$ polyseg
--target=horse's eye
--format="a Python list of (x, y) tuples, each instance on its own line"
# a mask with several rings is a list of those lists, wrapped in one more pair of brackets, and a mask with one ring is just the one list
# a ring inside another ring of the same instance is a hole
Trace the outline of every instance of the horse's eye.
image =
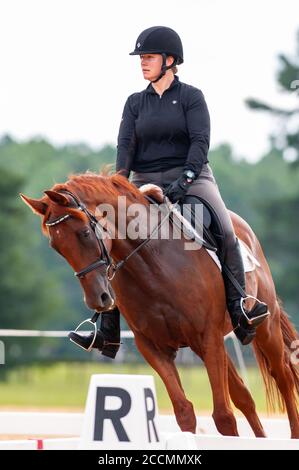
[(90, 230), (88, 229), (84, 230), (82, 233), (83, 237), (87, 238), (88, 237), (90, 236)]

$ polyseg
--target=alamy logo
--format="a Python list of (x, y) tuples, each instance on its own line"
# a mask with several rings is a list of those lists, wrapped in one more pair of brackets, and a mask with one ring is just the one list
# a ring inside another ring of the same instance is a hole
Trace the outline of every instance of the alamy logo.
[[(96, 216), (99, 220), (98, 225), (99, 235), (101, 232), (101, 227), (105, 227), (109, 234), (110, 240), (117, 239), (144, 240), (148, 238), (157, 240), (158, 239), (168, 240), (173, 239), (185, 239), (184, 248), (187, 250), (198, 250), (202, 247), (203, 235), (203, 208), (202, 204), (196, 204), (194, 208), (189, 204), (182, 204), (179, 209), (174, 206), (169, 208), (166, 202), (162, 203), (157, 207), (153, 205), (147, 206), (141, 203), (135, 203), (127, 204), (126, 200), (126, 196), (119, 196), (118, 201), (117, 208), (110, 204), (106, 203), (99, 204), (96, 209)], [(196, 235), (194, 234), (193, 227), (196, 229)], [(172, 212), (172, 218), (169, 216)]]
[(299, 80), (297, 79), (298, 80), (293, 80), (290, 85), (291, 89), (296, 90), (299, 88)]

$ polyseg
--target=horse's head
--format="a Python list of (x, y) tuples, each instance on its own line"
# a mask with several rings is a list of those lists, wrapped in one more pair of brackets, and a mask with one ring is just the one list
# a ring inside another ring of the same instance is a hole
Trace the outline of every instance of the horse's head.
[(21, 198), (32, 210), (36, 214), (42, 217), (42, 225), (43, 233), (48, 236), (50, 245), (62, 256), (68, 261), (79, 279), (84, 292), (84, 301), (89, 308), (98, 311), (104, 311), (113, 307), (115, 297), (106, 273), (107, 268), (111, 260), (109, 254), (111, 247), (111, 241), (106, 232), (96, 225), (96, 220), (88, 210), (75, 195), (67, 191), (50, 190), (45, 192), (45, 196), (40, 199), (32, 199), (21, 194)]

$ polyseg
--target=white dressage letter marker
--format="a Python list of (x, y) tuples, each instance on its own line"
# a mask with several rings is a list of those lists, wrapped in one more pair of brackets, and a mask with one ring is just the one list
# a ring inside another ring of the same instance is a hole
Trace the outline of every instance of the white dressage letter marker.
[(80, 449), (157, 449), (162, 448), (157, 426), (158, 412), (153, 376), (125, 375), (105, 375), (93, 375), (90, 382), (80, 443)]

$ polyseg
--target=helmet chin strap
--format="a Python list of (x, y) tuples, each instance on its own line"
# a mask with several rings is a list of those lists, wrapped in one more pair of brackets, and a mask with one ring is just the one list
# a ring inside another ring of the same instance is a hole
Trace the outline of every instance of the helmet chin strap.
[(162, 63), (161, 72), (157, 79), (152, 81), (151, 82), (151, 83), (155, 83), (158, 81), (165, 75), (166, 71), (170, 69), (176, 65), (177, 61), (177, 59), (174, 59), (173, 63), (171, 65), (167, 66), (166, 63), (167, 55), (164, 53), (162, 53), (162, 59), (163, 59)]

